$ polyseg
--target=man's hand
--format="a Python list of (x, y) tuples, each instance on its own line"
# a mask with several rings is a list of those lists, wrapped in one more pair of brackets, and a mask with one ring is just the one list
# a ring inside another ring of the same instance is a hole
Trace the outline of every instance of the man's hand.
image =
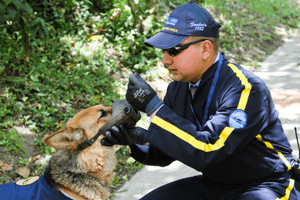
[(114, 126), (111, 129), (111, 130), (105, 132), (104, 135), (106, 137), (101, 140), (101, 144), (105, 146), (111, 146), (117, 144), (123, 145), (142, 144), (146, 143), (146, 140), (145, 142), (144, 138), (146, 134), (147, 133), (145, 129), (138, 127), (136, 127), (128, 129), (123, 125), (118, 126), (120, 127)]
[(129, 80), (128, 87), (126, 95), (126, 99), (128, 102), (130, 104), (136, 109), (143, 112), (146, 112), (148, 116), (150, 115), (158, 108), (162, 105), (162, 102), (158, 97), (155, 91), (142, 79), (138, 73), (133, 73), (135, 74), (130, 75)]

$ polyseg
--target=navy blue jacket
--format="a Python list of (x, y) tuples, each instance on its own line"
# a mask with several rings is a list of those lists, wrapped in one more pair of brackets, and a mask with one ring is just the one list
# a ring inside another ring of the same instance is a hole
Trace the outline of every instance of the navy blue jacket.
[[(293, 158), (290, 145), (284, 132), (269, 91), (264, 82), (252, 72), (230, 63), (225, 57), (218, 81), (208, 111), (208, 121), (203, 124), (205, 105), (212, 82), (219, 62), (211, 66), (204, 74), (193, 100), (190, 94), (188, 83), (174, 81), (169, 86), (164, 100), (164, 104), (155, 115), (147, 132), (146, 139), (150, 144), (146, 146), (136, 145), (130, 145), (131, 154), (137, 161), (150, 165), (166, 166), (176, 159), (195, 169), (202, 172), (206, 177), (217, 184), (236, 184), (247, 183), (268, 177), (275, 173), (279, 173), (291, 170), (290, 162)], [(197, 122), (196, 117), (203, 128), (202, 131)], [(191, 104), (195, 113), (191, 110)]]
[(15, 183), (16, 182), (0, 185), (0, 199), (3, 200), (55, 200), (72, 200), (61, 193), (61, 192), (55, 189), (49, 185), (46, 181), (44, 177), (44, 175), (42, 175), (37, 181), (30, 185), (20, 186)]

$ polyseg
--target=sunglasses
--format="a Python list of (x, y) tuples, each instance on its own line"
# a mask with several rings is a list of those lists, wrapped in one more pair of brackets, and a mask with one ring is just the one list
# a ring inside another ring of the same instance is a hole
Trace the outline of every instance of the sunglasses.
[(179, 45), (176, 46), (168, 49), (163, 49), (163, 51), (168, 53), (169, 55), (173, 57), (180, 53), (182, 51), (186, 49), (191, 45), (196, 43), (201, 42), (208, 40), (208, 41), (212, 42), (211, 40), (205, 39), (202, 39), (198, 40), (191, 42)]

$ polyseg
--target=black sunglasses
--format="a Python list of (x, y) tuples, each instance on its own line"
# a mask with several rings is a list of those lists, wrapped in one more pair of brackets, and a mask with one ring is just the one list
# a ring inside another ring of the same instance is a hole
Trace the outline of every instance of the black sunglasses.
[(191, 45), (196, 43), (201, 42), (208, 40), (208, 41), (212, 42), (211, 40), (205, 39), (202, 39), (198, 40), (191, 42), (179, 45), (176, 46), (168, 49), (163, 49), (164, 53), (166, 51), (169, 55), (173, 57), (180, 53), (182, 51), (186, 49)]

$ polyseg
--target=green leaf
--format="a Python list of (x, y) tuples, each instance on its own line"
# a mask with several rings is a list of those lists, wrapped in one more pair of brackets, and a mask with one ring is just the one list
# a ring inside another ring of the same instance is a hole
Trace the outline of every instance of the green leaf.
[(135, 160), (133, 157), (129, 157), (126, 162), (131, 165), (132, 164), (136, 161)]
[(48, 26), (46, 25), (42, 27), (44, 28), (43, 29), (46, 35), (48, 36), (49, 34)]
[(126, 175), (122, 176), (123, 179), (127, 181), (128, 181), (128, 174), (124, 174)]
[(37, 31), (39, 28), (40, 27), (36, 27), (36, 28), (31, 29), (31, 33), (33, 38), (35, 38)]
[(49, 31), (50, 29), (54, 30), (54, 27), (49, 24), (50, 23), (45, 23)]
[(23, 9), (28, 13), (32, 13), (33, 12), (32, 8), (28, 5), (28, 3), (20, 5), (22, 6), (22, 10)]
[(21, 17), (25, 23), (26, 25), (28, 22), (27, 20), (26, 17), (22, 16)]
[(46, 26), (45, 25), (45, 21), (41, 18), (39, 18), (39, 20), (41, 24), (42, 27)]
[(1, 16), (1, 13), (0, 15), (0, 23), (4, 23), (6, 21), (6, 17), (5, 16)]
[(3, 15), (5, 12), (5, 6), (1, 1), (0, 3), (0, 15)]
[(16, 16), (16, 11), (12, 8), (8, 8), (9, 16), (10, 14), (11, 19), (14, 19)]
[(93, 5), (93, 3), (92, 2), (88, 0), (84, 0), (84, 2), (90, 4), (92, 7)]
[(18, 10), (22, 8), (22, 0), (11, 0), (11, 1), (18, 9)]
[[(2, 34), (6, 34), (7, 33), (7, 29), (5, 27), (2, 32)], [(10, 48), (11, 50), (11, 47)]]
[(39, 23), (40, 19), (41, 18), (36, 18), (31, 24), (32, 28), (33, 27)]
[(39, 28), (38, 30), (40, 38), (43, 38), (44, 36), (44, 31), (43, 33), (42, 29)]

